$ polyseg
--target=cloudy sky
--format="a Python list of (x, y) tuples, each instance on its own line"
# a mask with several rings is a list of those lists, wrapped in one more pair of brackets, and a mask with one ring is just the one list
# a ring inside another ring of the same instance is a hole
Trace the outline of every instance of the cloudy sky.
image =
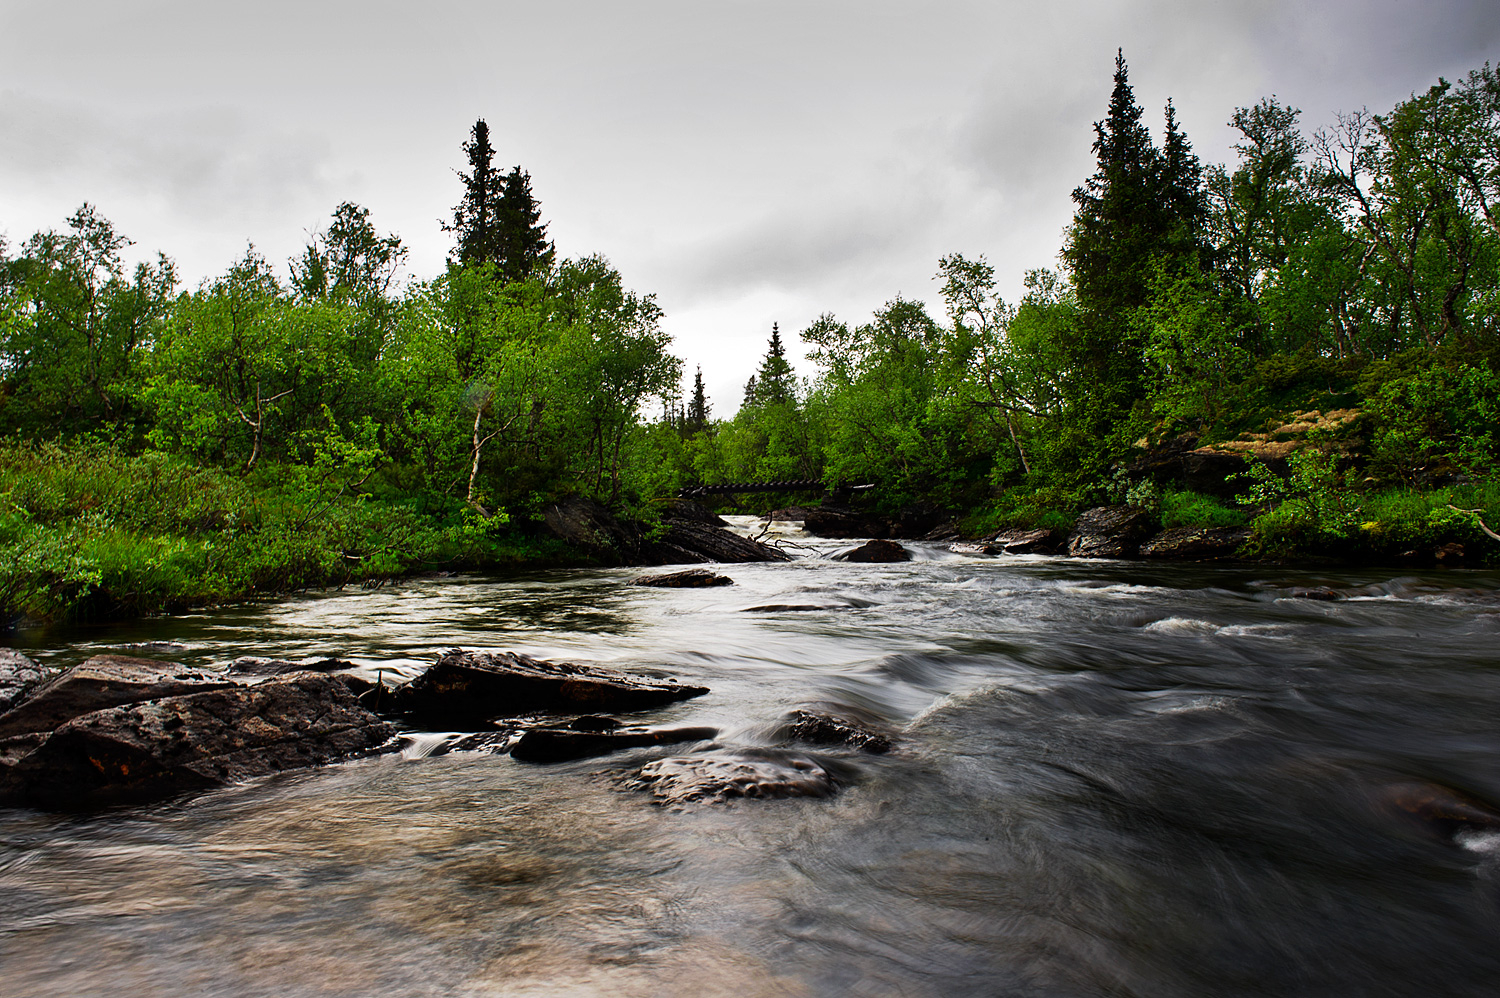
[(1137, 98), (1154, 122), (1168, 96), (1206, 163), (1229, 158), (1231, 110), (1272, 94), (1301, 109), (1309, 131), (1363, 105), (1380, 112), (1415, 90), (1500, 58), (1500, 3), (1490, 0), (1060, 0), (1048, 4), (1007, 0), (432, 0), (422, 4), (384, 0), (0, 0), (0, 229), (14, 245), (90, 200), (146, 253), (165, 250), (191, 284), (220, 272), (252, 243), (272, 261), (291, 258), (343, 199), (368, 206), (376, 226), (406, 240), (415, 277), (437, 274), (452, 242), (437, 226), (460, 197), (461, 144), (477, 116), (488, 120), (499, 161), (527, 168), (561, 254), (605, 254), (637, 291), (656, 292), (689, 370), (701, 363), (717, 415), (730, 413), (775, 321), (792, 334), (825, 310), (858, 322), (896, 294), (936, 302), (935, 262), (945, 252), (987, 256), (1012, 296), (1028, 268), (1053, 265), (1072, 206), (1068, 193), (1092, 171), (1091, 123), (1105, 114), (1116, 46), (1124, 48)]

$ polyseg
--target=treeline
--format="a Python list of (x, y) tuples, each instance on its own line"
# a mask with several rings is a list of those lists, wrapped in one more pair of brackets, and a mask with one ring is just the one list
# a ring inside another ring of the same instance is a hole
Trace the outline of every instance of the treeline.
[[(1373, 551), (1479, 529), (1479, 516), (1500, 514), (1495, 475), (1500, 439), (1500, 78), (1488, 67), (1436, 85), (1380, 116), (1358, 111), (1306, 135), (1296, 110), (1271, 99), (1232, 112), (1238, 162), (1204, 167), (1167, 105), (1160, 145), (1143, 122), (1121, 57), (1106, 117), (1096, 125), (1097, 171), (1075, 191), (1076, 213), (1057, 269), (1029, 272), (1020, 302), (1001, 301), (990, 264), (956, 255), (939, 261), (945, 315), (899, 297), (858, 325), (825, 315), (800, 333), (816, 372), (799, 380), (778, 327), (734, 417), (716, 420), (699, 371), (687, 393), (653, 296), (633, 293), (603, 258), (558, 258), (524, 170), (499, 171), (483, 120), (465, 142), (464, 196), (453, 212), (454, 252), (443, 274), (404, 281), (405, 247), (346, 202), (296, 259), (277, 267), (251, 249), (221, 276), (184, 289), (168, 257), (125, 267), (126, 239), (89, 204), (54, 230), (0, 248), (0, 539), (0, 613), (124, 612), (260, 591), (386, 576), (415, 568), (567, 556), (533, 529), (545, 504), (579, 491), (649, 519), (652, 500), (688, 484), (786, 478), (879, 482), (876, 501), (892, 509), (919, 504), (969, 516), (970, 527), (1065, 521), (1085, 506), (1128, 499), (1218, 520), (1255, 519), (1260, 550), (1285, 552), (1364, 544)], [(1242, 496), (1192, 497), (1141, 460), (1167, 444), (1204, 446), (1266, 431), (1297, 411), (1356, 412), (1270, 470), (1251, 462)]]

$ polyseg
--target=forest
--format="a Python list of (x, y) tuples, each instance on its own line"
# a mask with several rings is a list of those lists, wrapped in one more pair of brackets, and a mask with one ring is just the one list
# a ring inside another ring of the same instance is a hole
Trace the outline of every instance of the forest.
[[(1002, 301), (991, 264), (956, 254), (938, 260), (943, 314), (898, 296), (861, 323), (825, 314), (799, 333), (814, 369), (799, 378), (777, 326), (733, 416), (715, 419), (700, 370), (687, 382), (654, 296), (633, 291), (602, 256), (559, 256), (522, 167), (501, 171), (482, 119), (464, 144), (463, 198), (452, 213), (453, 251), (441, 275), (409, 278), (400, 237), (377, 230), (366, 207), (342, 203), (296, 259), (275, 265), (251, 249), (221, 275), (186, 289), (167, 255), (126, 268), (127, 238), (88, 203), (54, 230), (0, 246), (0, 620), (15, 622), (129, 616), (312, 587), (380, 582), (409, 573), (584, 562), (539, 525), (546, 504), (578, 492), (650, 525), (659, 501), (687, 485), (786, 479), (879, 483), (868, 501), (888, 513), (919, 507), (951, 519), (970, 537), (1012, 525), (1066, 527), (1089, 506), (1124, 502), (1150, 509), (1163, 525), (1248, 525), (1244, 558), (1430, 562), (1448, 544), (1469, 566), (1500, 563), (1500, 314), (1500, 78), (1488, 64), (1455, 81), (1441, 80), (1385, 113), (1351, 112), (1308, 132), (1298, 110), (1270, 98), (1230, 112), (1236, 162), (1203, 165), (1167, 103), (1158, 142), (1133, 94), (1122, 54), (1104, 118), (1095, 125), (1096, 172), (1074, 190), (1075, 214), (1057, 265), (1028, 272), (1020, 301)], [(1229, 455), (1240, 469), (1207, 483), (1185, 479), (1168, 455)], [(785, 498), (747, 495), (744, 508), (762, 513)]]

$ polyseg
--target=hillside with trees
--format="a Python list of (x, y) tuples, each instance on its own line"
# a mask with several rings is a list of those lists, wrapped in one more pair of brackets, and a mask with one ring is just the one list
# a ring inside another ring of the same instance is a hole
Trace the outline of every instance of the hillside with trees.
[(1004, 302), (985, 259), (948, 255), (937, 265), (944, 315), (899, 296), (857, 325), (825, 314), (799, 333), (815, 370), (799, 380), (778, 325), (733, 417), (714, 419), (700, 368), (687, 392), (654, 296), (634, 292), (602, 257), (558, 257), (524, 169), (502, 174), (483, 119), (464, 143), (463, 195), (450, 220), (455, 249), (443, 274), (403, 281), (406, 248), (360, 205), (341, 203), (299, 257), (278, 268), (251, 248), (221, 275), (185, 289), (166, 255), (126, 268), (128, 239), (87, 203), (64, 226), (0, 248), (0, 608), (6, 620), (141, 613), (314, 586), (378, 582), (405, 572), (580, 560), (539, 523), (546, 504), (578, 492), (649, 523), (658, 500), (687, 485), (791, 479), (879, 483), (871, 501), (888, 514), (920, 506), (976, 535), (1005, 526), (1065, 526), (1088, 506), (1132, 502), (1167, 524), (1248, 524), (1245, 556), (1431, 561), (1458, 544), (1468, 565), (1497, 562), (1486, 526), (1500, 523), (1500, 77), (1487, 65), (1454, 82), (1442, 80), (1382, 115), (1356, 111), (1308, 134), (1297, 110), (1270, 99), (1231, 112), (1237, 162), (1202, 165), (1168, 103), (1157, 145), (1119, 57), (1106, 115), (1095, 127), (1096, 171), (1073, 192), (1076, 211), (1057, 268), (1030, 271), (1020, 301)]

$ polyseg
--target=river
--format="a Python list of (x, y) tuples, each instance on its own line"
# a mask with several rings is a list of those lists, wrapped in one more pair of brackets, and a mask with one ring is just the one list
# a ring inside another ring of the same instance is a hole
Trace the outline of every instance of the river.
[[(55, 665), (111, 650), (214, 666), (242, 655), (340, 655), (395, 683), (454, 646), (506, 649), (657, 674), (711, 687), (710, 695), (649, 714), (649, 721), (718, 726), (718, 748), (660, 747), (545, 767), (478, 753), (432, 754), (433, 738), (412, 739), (403, 752), (234, 786), (205, 796), (78, 817), (0, 808), (0, 996), (734, 996), (1167, 996), (1492, 995), (1500, 991), (1500, 835), (1438, 836), (1386, 803), (1390, 786), (1434, 783), (1500, 802), (1500, 573), (1319, 572), (957, 555), (917, 542), (912, 563), (868, 566), (827, 560), (848, 542), (818, 541), (780, 524), (797, 561), (721, 567), (734, 587), (654, 590), (625, 584), (638, 569), (569, 570), (413, 581), (48, 636), (25, 651)], [(765, 746), (789, 709), (828, 706), (897, 728), (901, 741), (889, 755), (818, 751), (845, 784), (836, 796), (662, 807), (623, 780), (653, 758)], [(1338, 590), (1335, 603), (1290, 597), (1308, 584)], [(769, 603), (814, 609), (756, 611)]]

